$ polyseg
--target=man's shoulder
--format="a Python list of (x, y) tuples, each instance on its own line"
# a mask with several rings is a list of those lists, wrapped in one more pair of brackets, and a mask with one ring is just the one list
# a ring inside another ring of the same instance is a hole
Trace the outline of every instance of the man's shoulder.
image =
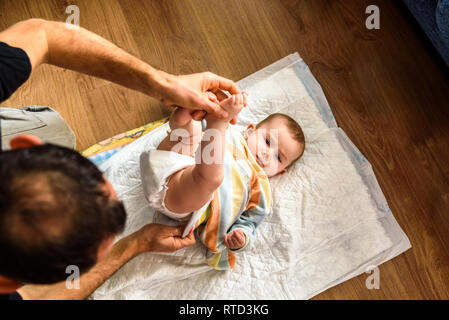
[(4, 42), (0, 42), (0, 102), (9, 98), (15, 90), (19, 87), (29, 78), (32, 69), (30, 60), (27, 54), (24, 50), (10, 46)]

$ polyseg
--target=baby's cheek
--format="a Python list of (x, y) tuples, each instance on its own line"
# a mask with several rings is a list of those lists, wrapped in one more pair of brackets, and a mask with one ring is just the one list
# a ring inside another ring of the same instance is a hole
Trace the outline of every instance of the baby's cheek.
[(276, 164), (272, 163), (271, 162), (269, 166), (264, 168), (265, 173), (269, 176), (273, 176), (277, 174), (278, 170), (278, 166)]
[(248, 142), (248, 146), (253, 155), (256, 156), (258, 150), (257, 145), (257, 140), (253, 137), (249, 137)]

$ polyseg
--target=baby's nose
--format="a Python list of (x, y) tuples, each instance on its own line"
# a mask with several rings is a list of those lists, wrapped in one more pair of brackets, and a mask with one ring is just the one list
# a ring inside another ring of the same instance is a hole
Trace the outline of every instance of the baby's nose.
[(272, 153), (272, 150), (270, 148), (266, 148), (263, 152), (263, 155), (266, 160), (267, 160), (271, 157)]

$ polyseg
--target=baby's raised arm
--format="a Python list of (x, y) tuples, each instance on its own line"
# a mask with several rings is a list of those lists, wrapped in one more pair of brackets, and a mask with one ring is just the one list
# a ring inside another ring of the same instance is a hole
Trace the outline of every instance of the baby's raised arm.
[(205, 203), (209, 201), (213, 193), (221, 184), (223, 180), (223, 162), (224, 158), (226, 130), (230, 120), (240, 112), (246, 103), (247, 93), (241, 93), (232, 96), (220, 102), (220, 105), (228, 112), (229, 116), (225, 119), (218, 119), (211, 115), (206, 115), (207, 126), (199, 149), (200, 155), (197, 155), (198, 163), (179, 171), (172, 175), (168, 184), (168, 188), (165, 199), (165, 206), (171, 211), (177, 213), (185, 213), (192, 212), (201, 208)]

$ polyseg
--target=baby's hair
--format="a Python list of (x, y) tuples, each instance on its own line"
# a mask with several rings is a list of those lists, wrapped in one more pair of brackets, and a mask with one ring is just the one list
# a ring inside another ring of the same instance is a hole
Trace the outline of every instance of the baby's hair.
[(300, 125), (293, 119), (289, 116), (284, 114), (279, 113), (275, 113), (270, 115), (263, 120), (257, 124), (256, 128), (259, 128), (262, 124), (270, 121), (277, 118), (280, 118), (286, 121), (288, 129), (292, 135), (293, 138), (303, 146), (302, 150), (300, 154), (292, 163), (293, 163), (297, 160), (300, 159), (304, 152), (305, 148), (305, 137), (302, 129)]

